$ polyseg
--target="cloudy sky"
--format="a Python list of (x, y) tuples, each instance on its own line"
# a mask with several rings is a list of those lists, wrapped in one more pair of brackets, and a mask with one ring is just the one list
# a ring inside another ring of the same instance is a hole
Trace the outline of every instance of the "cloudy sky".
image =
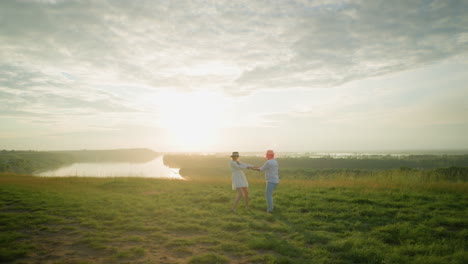
[(369, 0), (219, 1), (95, 0), (85, 1), (63, 0), (0, 0), (0, 149), (95, 149), (147, 147), (160, 151), (259, 151), (269, 148), (286, 151), (390, 150), (468, 148), (468, 1), (444, 0)]

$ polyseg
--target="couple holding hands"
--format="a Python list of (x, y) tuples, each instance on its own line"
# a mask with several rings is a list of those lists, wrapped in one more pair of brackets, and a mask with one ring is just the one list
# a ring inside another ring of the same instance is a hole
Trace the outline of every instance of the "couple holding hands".
[(265, 193), (267, 202), (267, 212), (270, 213), (273, 211), (273, 192), (278, 184), (279, 182), (278, 167), (278, 163), (274, 158), (274, 154), (273, 150), (268, 150), (265, 155), (267, 160), (262, 167), (258, 167), (248, 164), (239, 161), (239, 152), (233, 152), (231, 156), (232, 160), (230, 163), (230, 167), (232, 172), (232, 186), (233, 190), (237, 190), (237, 196), (232, 207), (231, 211), (235, 212), (238, 203), (240, 199), (244, 196), (245, 203), (245, 207), (248, 208), (249, 197), (248, 184), (247, 180), (243, 171), (242, 170), (246, 169), (250, 169), (255, 170), (261, 172), (265, 171), (266, 187)]

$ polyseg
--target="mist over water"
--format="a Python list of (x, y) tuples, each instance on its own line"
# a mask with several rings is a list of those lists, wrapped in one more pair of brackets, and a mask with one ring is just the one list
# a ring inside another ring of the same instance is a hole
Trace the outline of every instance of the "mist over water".
[(179, 169), (174, 168), (170, 168), (164, 165), (163, 160), (163, 156), (160, 156), (146, 163), (129, 163), (125, 162), (99, 163), (75, 163), (69, 166), (62, 167), (58, 169), (35, 174), (36, 176), (65, 177), (75, 176), (76, 177), (137, 177), (160, 178), (185, 179), (179, 174)]

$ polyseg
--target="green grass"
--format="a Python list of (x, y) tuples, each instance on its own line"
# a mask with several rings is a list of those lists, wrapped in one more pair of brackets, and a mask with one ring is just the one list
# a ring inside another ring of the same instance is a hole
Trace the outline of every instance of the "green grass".
[(272, 215), (265, 212), (264, 183), (260, 175), (250, 177), (250, 209), (239, 208), (237, 213), (231, 213), (230, 208), (236, 193), (231, 190), (229, 177), (203, 178), (184, 181), (135, 178), (43, 178), (4, 174), (0, 176), (0, 262), (15, 263), (336, 263), (340, 264), (363, 263), (468, 263), (468, 184), (464, 182), (439, 182), (395, 181), (376, 179), (283, 180), (275, 192), (275, 211)]

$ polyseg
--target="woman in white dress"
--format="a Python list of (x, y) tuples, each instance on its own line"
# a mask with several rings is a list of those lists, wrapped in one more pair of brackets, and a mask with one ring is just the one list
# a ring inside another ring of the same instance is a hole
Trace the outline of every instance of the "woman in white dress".
[(244, 173), (242, 170), (245, 169), (254, 168), (254, 166), (238, 161), (239, 157), (239, 152), (233, 152), (231, 156), (232, 160), (230, 163), (230, 167), (232, 172), (232, 189), (237, 191), (237, 196), (234, 202), (233, 206), (231, 210), (235, 212), (238, 203), (240, 199), (244, 196), (245, 204), (246, 209), (248, 209), (249, 195), (248, 187), (248, 183)]

